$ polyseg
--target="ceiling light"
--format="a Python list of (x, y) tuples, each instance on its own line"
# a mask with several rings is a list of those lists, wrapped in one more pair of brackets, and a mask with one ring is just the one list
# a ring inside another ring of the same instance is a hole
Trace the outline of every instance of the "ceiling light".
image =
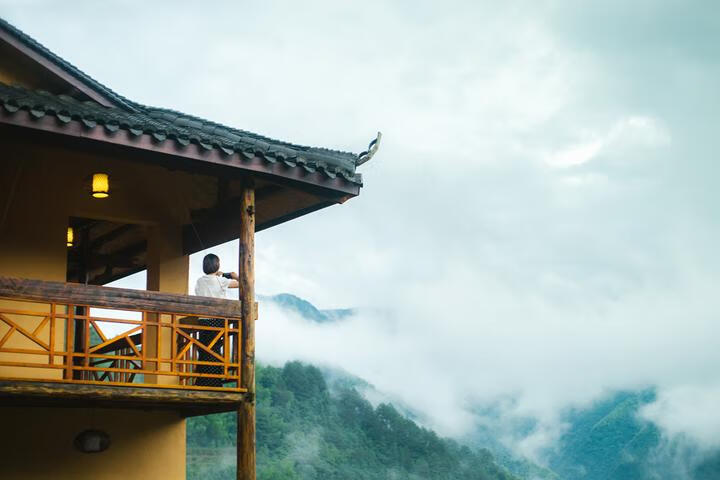
[(95, 173), (92, 177), (92, 196), (96, 198), (107, 198), (109, 195), (109, 179), (107, 173)]

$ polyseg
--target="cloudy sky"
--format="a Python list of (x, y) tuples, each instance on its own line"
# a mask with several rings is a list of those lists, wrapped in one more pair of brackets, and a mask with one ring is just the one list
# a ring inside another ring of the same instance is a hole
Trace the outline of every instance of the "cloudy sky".
[[(557, 418), (564, 408), (585, 404), (613, 390), (658, 387), (658, 401), (642, 412), (671, 436), (681, 434), (707, 448), (720, 447), (720, 349), (718, 345), (720, 245), (718, 141), (720, 10), (716, 2), (644, 1), (482, 1), (123, 2), (0, 0), (0, 15), (112, 89), (144, 104), (169, 107), (284, 140), (359, 152), (379, 130), (385, 135), (378, 155), (361, 169), (366, 183), (359, 198), (257, 234), (258, 292), (266, 294), (292, 292), (323, 308), (364, 307), (363, 313), (340, 325), (311, 328), (283, 312), (267, 307), (258, 325), (259, 359), (275, 363), (295, 358), (343, 368), (423, 413), (428, 424), (446, 435), (461, 435), (473, 427), (472, 406), (485, 403), (500, 405), (508, 418), (529, 416), (539, 420), (537, 430), (512, 444), (530, 455), (551, 443), (563, 429)], [(227, 264), (236, 264), (236, 246), (215, 248)]]

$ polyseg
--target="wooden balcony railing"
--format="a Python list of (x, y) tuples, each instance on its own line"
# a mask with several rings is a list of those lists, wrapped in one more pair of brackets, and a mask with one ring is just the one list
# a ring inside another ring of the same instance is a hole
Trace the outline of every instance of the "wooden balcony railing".
[(239, 363), (239, 343), (242, 327), (239, 301), (54, 282), (0, 277), (0, 380), (27, 380), (76, 384), (109, 385), (242, 392)]

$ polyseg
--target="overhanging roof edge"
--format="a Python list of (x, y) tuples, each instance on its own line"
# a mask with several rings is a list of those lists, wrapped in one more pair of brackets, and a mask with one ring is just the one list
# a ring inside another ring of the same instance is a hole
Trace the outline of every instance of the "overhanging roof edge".
[(362, 185), (361, 176), (357, 173), (358, 182), (351, 182), (339, 176), (331, 178), (317, 171), (308, 172), (276, 162), (270, 163), (258, 156), (248, 159), (237, 153), (223, 154), (216, 150), (204, 151), (193, 146), (182, 147), (172, 142), (159, 142), (150, 135), (144, 134), (133, 136), (127, 131), (110, 132), (100, 127), (90, 128), (80, 122), (74, 121), (62, 125), (49, 116), (34, 118), (30, 112), (22, 112), (21, 115), (9, 114), (0, 108), (0, 124), (3, 124), (87, 140), (101, 142), (154, 153), (161, 155), (203, 162), (210, 165), (237, 169), (270, 177), (277, 177), (301, 184), (305, 184), (337, 192), (342, 195), (358, 196)]

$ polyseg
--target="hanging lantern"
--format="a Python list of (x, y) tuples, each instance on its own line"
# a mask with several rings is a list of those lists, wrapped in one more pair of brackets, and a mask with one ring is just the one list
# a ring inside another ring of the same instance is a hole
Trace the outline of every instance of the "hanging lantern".
[(107, 198), (109, 195), (109, 179), (107, 173), (95, 173), (92, 177), (92, 196), (95, 198)]
[(67, 247), (72, 247), (74, 242), (74, 231), (72, 227), (68, 227), (67, 232)]

